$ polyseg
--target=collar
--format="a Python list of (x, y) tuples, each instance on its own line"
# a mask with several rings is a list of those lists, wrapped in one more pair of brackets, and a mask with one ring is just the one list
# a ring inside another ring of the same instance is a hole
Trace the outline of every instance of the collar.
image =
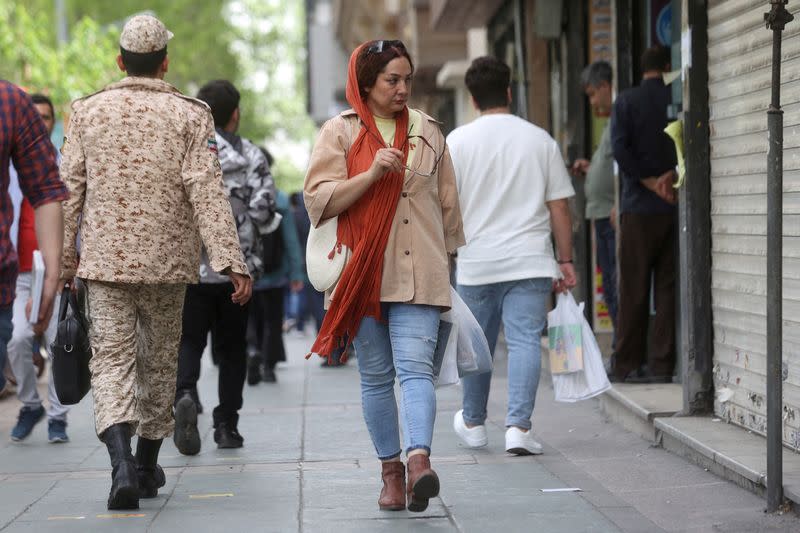
[(104, 91), (125, 88), (138, 88), (162, 92), (182, 94), (178, 89), (163, 80), (156, 78), (129, 76), (117, 82), (110, 84), (103, 89)]
[[(415, 108), (415, 109), (422, 117), (428, 121), (438, 125), (443, 124), (420, 110)], [(344, 117), (357, 116), (355, 109), (350, 108), (340, 113), (340, 116)]]

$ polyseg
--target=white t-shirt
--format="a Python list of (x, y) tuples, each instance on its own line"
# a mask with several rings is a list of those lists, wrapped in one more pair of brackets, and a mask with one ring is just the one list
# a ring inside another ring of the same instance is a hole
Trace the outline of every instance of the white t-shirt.
[(467, 245), (458, 250), (457, 282), (464, 285), (479, 285), (531, 278), (558, 278), (560, 274), (554, 255), (551, 237), (550, 214), (545, 202), (571, 197), (574, 190), (557, 142), (544, 130), (512, 114), (492, 114), (483, 116), (455, 130), (446, 138), (454, 165)]

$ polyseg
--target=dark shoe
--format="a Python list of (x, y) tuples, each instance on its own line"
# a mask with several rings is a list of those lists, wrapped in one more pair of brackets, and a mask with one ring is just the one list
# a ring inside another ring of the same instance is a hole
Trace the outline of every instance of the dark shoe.
[(431, 467), (429, 457), (421, 454), (411, 456), (408, 460), (408, 479), (407, 486), (408, 510), (412, 512), (422, 512), (427, 509), (430, 498), (438, 496), (440, 488), (439, 480), (437, 475)]
[(402, 462), (398, 461), (382, 462), (382, 477), (383, 485), (378, 502), (380, 510), (398, 511), (406, 509), (405, 467)]
[(63, 420), (52, 419), (48, 421), (48, 441), (51, 443), (65, 443), (69, 441), (66, 431), (67, 422)]
[(257, 384), (262, 381), (261, 368), (261, 364), (260, 357), (256, 356), (248, 356), (247, 371), (247, 383), (252, 386)]
[(131, 427), (127, 424), (115, 424), (104, 431), (102, 438), (108, 449), (112, 467), (112, 483), (107, 506), (109, 510), (139, 509), (139, 489), (137, 472), (135, 460), (131, 452)]
[(190, 393), (186, 392), (175, 405), (175, 428), (173, 438), (175, 445), (181, 454), (186, 455), (195, 455), (199, 453), (201, 446), (201, 442), (197, 424), (197, 407)]
[(219, 422), (215, 428), (214, 435), (214, 440), (217, 444), (219, 449), (242, 448), (244, 440), (235, 426), (227, 422)]
[(42, 420), (45, 414), (45, 410), (41, 404), (38, 408), (22, 407), (19, 412), (17, 422), (11, 432), (11, 440), (17, 442), (21, 441), (28, 437), (37, 423)]
[(262, 380), (266, 383), (274, 383), (277, 381), (275, 373), (273, 368), (268, 365), (264, 365), (262, 369)]
[(158, 493), (158, 489), (164, 486), (166, 482), (165, 474), (163, 470), (157, 463), (159, 451), (164, 439), (153, 440), (144, 438), (140, 436), (138, 439), (135, 458), (136, 462), (138, 480), (140, 493), (139, 494), (140, 498), (155, 498)]

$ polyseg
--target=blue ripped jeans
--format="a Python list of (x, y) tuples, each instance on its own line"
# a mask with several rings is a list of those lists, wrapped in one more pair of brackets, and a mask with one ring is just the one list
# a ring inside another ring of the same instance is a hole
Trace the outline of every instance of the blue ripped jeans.
[(440, 308), (432, 306), (400, 303), (386, 303), (381, 310), (385, 324), (368, 317), (363, 319), (354, 342), (361, 379), (362, 405), (365, 421), (379, 459), (384, 460), (395, 458), (401, 454), (399, 431), (398, 411), (394, 390), (395, 376), (400, 383), (401, 397), (400, 413), (403, 421), (405, 453), (417, 449), (423, 449), (430, 453), (436, 409), (436, 402), (433, 379), (433, 356), (437, 340), (440, 315)]

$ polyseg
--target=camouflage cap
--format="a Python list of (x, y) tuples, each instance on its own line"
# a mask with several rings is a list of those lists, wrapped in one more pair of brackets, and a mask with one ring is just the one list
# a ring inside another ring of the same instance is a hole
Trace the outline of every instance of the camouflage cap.
[(173, 33), (168, 30), (162, 22), (155, 17), (150, 15), (137, 15), (128, 20), (124, 27), (120, 36), (119, 44), (121, 48), (127, 51), (142, 54), (156, 52), (162, 50), (167, 46), (167, 42), (173, 37)]

